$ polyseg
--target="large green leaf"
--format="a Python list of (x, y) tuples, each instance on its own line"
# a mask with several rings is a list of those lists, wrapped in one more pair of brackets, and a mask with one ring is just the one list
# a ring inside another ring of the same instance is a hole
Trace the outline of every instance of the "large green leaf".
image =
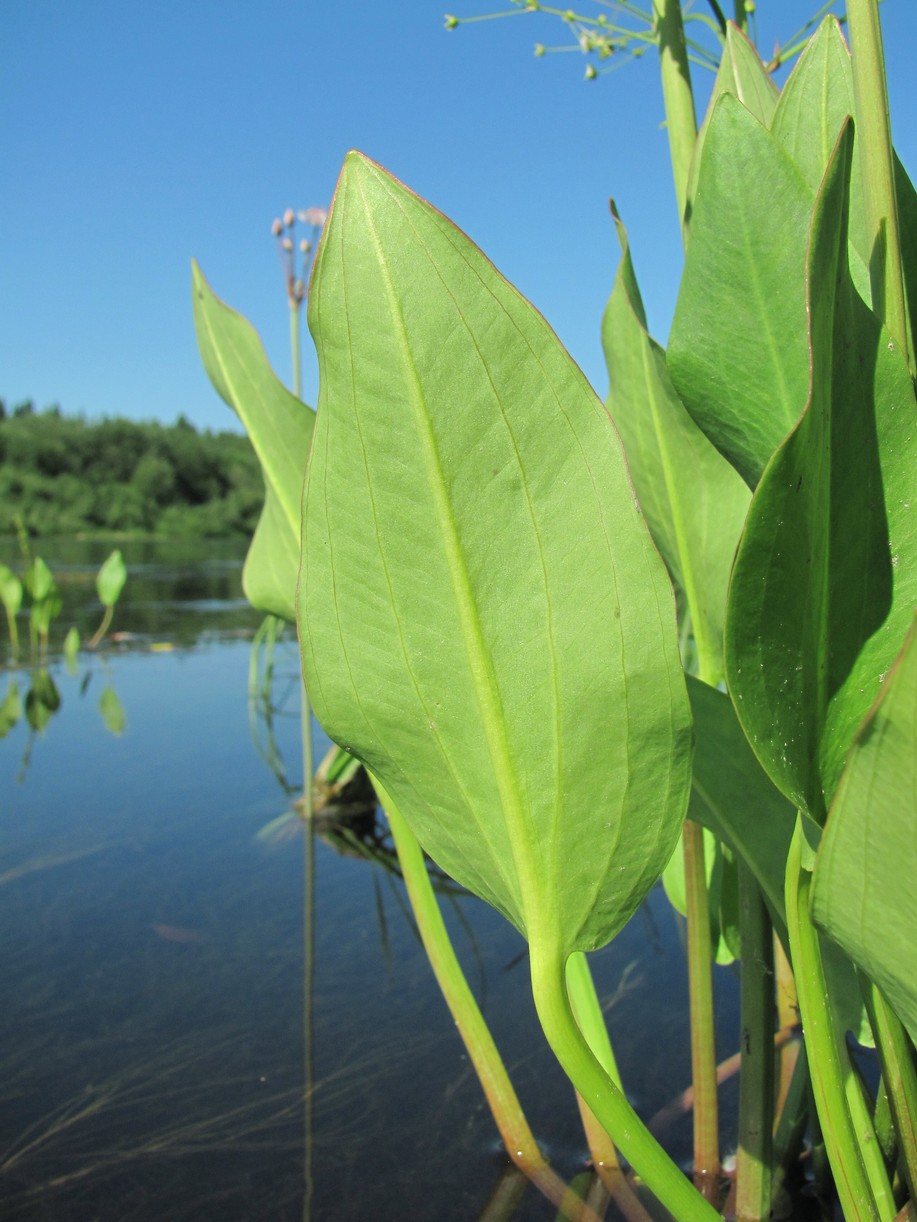
[(881, 988), (913, 1038), (917, 1040), (917, 897), (914, 881), (917, 876), (917, 627), (912, 627), (869, 715), (859, 731), (837, 791), (817, 857), (813, 891), (813, 913), (816, 920)]
[[(772, 133), (790, 155), (813, 194), (818, 191), (845, 119), (855, 116), (855, 101), (850, 53), (836, 17), (828, 16), (823, 22), (801, 55), (782, 92), (771, 128)], [(854, 157), (851, 168), (850, 209), (848, 224), (848, 242), (851, 274), (859, 292), (868, 303), (871, 299), (868, 264), (869, 244), (861, 192), (859, 159)]]
[(727, 618), (727, 675), (734, 701), (749, 740), (773, 780), (794, 803), (821, 824), (851, 742), (904, 638), (917, 597), (917, 505), (911, 509), (917, 457), (913, 388), (904, 359), (854, 288), (847, 266), (847, 202), (853, 131), (848, 123), (826, 176), (813, 218), (808, 268), (809, 343), (812, 374), (808, 405), (801, 422), (771, 461), (754, 497), (733, 574)]
[(650, 338), (623, 224), (613, 216), (623, 252), (601, 330), (609, 376), (608, 409), (623, 440), (631, 474), (647, 523), (676, 584), (685, 594), (704, 677), (715, 684), (723, 677), (723, 631), (729, 575), (750, 496), (743, 480), (700, 431), (681, 403), (670, 381), (663, 349)]
[(668, 346), (668, 367), (676, 390), (696, 423), (753, 488), (773, 451), (799, 419), (805, 405), (808, 380), (808, 357), (805, 340), (805, 253), (813, 195), (783, 147), (734, 96), (725, 93), (716, 104), (703, 147), (685, 267)]
[(247, 598), (257, 607), (292, 622), (294, 615), (294, 597), (299, 558), (302, 481), (314, 424), (314, 413), (284, 387), (272, 370), (258, 336), (248, 322), (214, 295), (195, 262), (192, 267), (194, 316), (199, 349), (206, 370), (215, 389), (240, 418), (259, 459), (266, 487), (265, 508), (246, 561), (243, 584)]
[(367, 764), (435, 860), (553, 953), (596, 947), (614, 935), (658, 876), (677, 839), (690, 788), (690, 714), (677, 652), (672, 589), (636, 503), (619, 439), (606, 412), (542, 318), (449, 221), (360, 154), (347, 157), (314, 270), (310, 318), (319, 358), (321, 400), (304, 494), (303, 560), (298, 603), (305, 674), (315, 712), (331, 737)]

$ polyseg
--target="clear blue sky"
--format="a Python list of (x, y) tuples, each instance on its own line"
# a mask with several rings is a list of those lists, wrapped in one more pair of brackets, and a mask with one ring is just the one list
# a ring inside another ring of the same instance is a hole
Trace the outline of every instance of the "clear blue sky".
[[(564, 41), (561, 23), (537, 14), (443, 30), (443, 12), (471, 15), (510, 5), (476, 0), (351, 0), (347, 3), (267, 0), (31, 0), (3, 5), (0, 21), (0, 133), (4, 182), (0, 203), (0, 394), (10, 406), (26, 398), (92, 417), (120, 414), (171, 421), (181, 412), (200, 427), (234, 427), (234, 418), (213, 393), (198, 362), (190, 306), (190, 259), (196, 256), (215, 291), (254, 323), (279, 374), (289, 378), (288, 315), (270, 221), (285, 209), (328, 204), (345, 151), (359, 147), (452, 217), (546, 316), (600, 393), (607, 389), (598, 328), (618, 257), (606, 201), (613, 194), (627, 225), (652, 331), (664, 339), (674, 305), (680, 252), (656, 64), (650, 56), (588, 84), (579, 53), (533, 58), (533, 44)], [(917, 13), (913, 0), (888, 0), (883, 7), (895, 141), (906, 166), (917, 173), (917, 108), (913, 84)], [(818, 0), (758, 0), (759, 42), (768, 51), (816, 9)], [(306, 335), (305, 397), (314, 404), (317, 380)]]

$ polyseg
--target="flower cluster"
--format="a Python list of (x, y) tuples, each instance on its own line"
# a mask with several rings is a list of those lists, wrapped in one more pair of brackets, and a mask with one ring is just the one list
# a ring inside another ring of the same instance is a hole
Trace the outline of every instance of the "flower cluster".
[[(278, 243), (278, 250), (286, 284), (288, 299), (291, 309), (298, 309), (305, 297), (307, 279), (318, 237), (327, 218), (327, 209), (315, 206), (296, 212), (288, 207), (282, 216), (274, 219), (271, 230)], [(297, 221), (311, 231), (310, 237), (296, 238), (296, 227)]]

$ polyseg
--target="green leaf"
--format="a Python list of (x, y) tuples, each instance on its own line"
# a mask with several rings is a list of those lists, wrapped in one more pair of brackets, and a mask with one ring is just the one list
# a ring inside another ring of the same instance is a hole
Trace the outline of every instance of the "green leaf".
[[(856, 113), (850, 53), (835, 16), (827, 16), (803, 51), (783, 89), (771, 128), (772, 133), (791, 157), (813, 195), (818, 191), (844, 122)], [(854, 157), (851, 169), (850, 210), (848, 233), (851, 274), (861, 295), (868, 303), (871, 299), (868, 264), (869, 244), (861, 191), (859, 158)]]
[(33, 603), (40, 603), (47, 599), (55, 588), (53, 574), (47, 565), (41, 557), (35, 557), (24, 573), (24, 584)]
[(25, 707), (26, 718), (31, 728), (38, 733), (42, 732), (53, 714), (59, 710), (61, 702), (59, 691), (50, 673), (42, 668), (33, 675), (31, 686), (26, 696)]
[(728, 696), (689, 676), (688, 683), (696, 735), (692, 792), (688, 816), (711, 831), (748, 865), (762, 890), (777, 928), (785, 931), (784, 881), (787, 855), (795, 824), (795, 809), (772, 783), (750, 748)]
[[(729, 23), (720, 63), (704, 121), (699, 131), (689, 173), (687, 196), (686, 220), (690, 222), (693, 212), (703, 148), (712, 115), (719, 98), (727, 93), (738, 99), (765, 127), (769, 127), (777, 102), (778, 90), (751, 41), (734, 24)], [(690, 234), (689, 224), (685, 230)]]
[(853, 737), (900, 647), (917, 599), (917, 503), (911, 508), (917, 464), (914, 394), (906, 363), (885, 330), (857, 294), (847, 268), (847, 199), (853, 131), (848, 123), (828, 171), (813, 219), (808, 271), (812, 381), (807, 409), (799, 424), (774, 457), (754, 497), (733, 574), (727, 618), (727, 676), (736, 707), (751, 745), (776, 784), (796, 805), (821, 824)]
[(23, 706), (17, 682), (10, 678), (5, 696), (0, 703), (0, 739), (6, 737), (19, 721), (23, 714)]
[(808, 382), (808, 357), (805, 341), (805, 254), (813, 194), (778, 141), (733, 96), (726, 94), (716, 103), (703, 149), (685, 268), (668, 347), (668, 366), (675, 388), (699, 427), (753, 488), (773, 451), (799, 419), (805, 405)]
[(0, 600), (11, 616), (15, 616), (21, 608), (23, 595), (23, 586), (21, 581), (6, 565), (0, 564)]
[(889, 671), (878, 698), (857, 735), (834, 799), (817, 858), (813, 894), (813, 917), (881, 989), (913, 1038), (917, 1041), (917, 891), (913, 885), (917, 872), (917, 627), (912, 627), (897, 659)]
[(192, 266), (194, 314), (199, 349), (206, 371), (217, 392), (239, 416), (260, 461), (266, 488), (265, 506), (247, 559), (243, 580), (246, 595), (256, 607), (290, 621), (294, 620), (294, 594), (299, 563), (302, 482), (314, 424), (314, 412), (283, 387), (271, 368), (257, 334), (248, 322), (214, 295), (195, 262)]
[(112, 607), (117, 603), (125, 584), (127, 577), (127, 570), (120, 550), (115, 549), (107, 558), (99, 569), (96, 580), (96, 586), (100, 602), (106, 607)]
[(623, 254), (603, 321), (602, 337), (609, 374), (608, 408), (623, 441), (638, 500), (674, 582), (685, 594), (704, 677), (716, 685), (723, 677), (723, 635), (728, 581), (750, 496), (744, 482), (701, 432), (685, 410), (670, 381), (663, 349), (650, 338), (628, 246), (627, 233), (611, 206)]
[(75, 626), (71, 626), (66, 633), (63, 644), (62, 651), (70, 673), (75, 673), (75, 667), (81, 644), (81, 639), (79, 631)]
[(314, 269), (310, 316), (322, 373), (317, 425), (304, 494), (303, 562), (298, 601), (304, 669), (315, 712), (330, 736), (367, 765), (432, 856), (458, 880), (494, 905), (549, 956), (600, 946), (616, 933), (658, 876), (677, 839), (690, 785), (690, 716), (677, 652), (673, 592), (635, 501), (619, 439), (605, 411), (542, 318), (449, 221), (360, 154), (349, 154)]
[(120, 700), (114, 689), (110, 686), (106, 686), (100, 694), (99, 709), (106, 727), (115, 737), (121, 737), (126, 727), (126, 716)]

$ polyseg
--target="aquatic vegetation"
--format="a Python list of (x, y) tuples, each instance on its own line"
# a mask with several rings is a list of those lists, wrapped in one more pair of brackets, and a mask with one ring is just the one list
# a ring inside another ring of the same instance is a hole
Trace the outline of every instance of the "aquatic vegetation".
[[(876, 0), (848, 0), (852, 55), (833, 17), (818, 26), (781, 91), (745, 33), (713, 6), (722, 49), (712, 100), (698, 132), (681, 5), (657, 0), (645, 40), (658, 46), (685, 262), (667, 351), (649, 336), (623, 221), (613, 212), (622, 255), (602, 328), (611, 388), (602, 406), (542, 318), (446, 217), (359, 152), (347, 155), (315, 261), (308, 315), (321, 369), (317, 414), (300, 412), (299, 445), (309, 453), (293, 476), (264, 450), (273, 478), (253, 556), (283, 545), (284, 612), (294, 608), (309, 696), (328, 735), (368, 770), (405, 859), (422, 864), (420, 846), (454, 878), (500, 911), (527, 938), (534, 999), (546, 1037), (579, 1094), (595, 1163), (617, 1171), (616, 1147), (676, 1219), (766, 1218), (808, 1127), (819, 1129), (845, 1218), (891, 1220), (917, 1192), (913, 872), (917, 809), (917, 526), (911, 512), (917, 463), (914, 378), (917, 194), (892, 151)], [(585, 957), (614, 938), (682, 845), (682, 864), (669, 884), (688, 912), (695, 1126), (694, 1186), (656, 1141), (623, 1092)], [(723, 1199), (709, 970), (713, 954), (739, 954), (743, 970), (739, 1126), (734, 1181)], [(266, 438), (269, 398), (226, 389), (230, 361), (255, 360), (252, 335), (212, 297), (195, 268), (195, 306), (205, 363), (223, 396)], [(420, 930), (483, 1084), (506, 1082), (496, 1049), (476, 1036), (479, 1017), (437, 933), (419, 874), (405, 871)], [(777, 975), (788, 988), (790, 963), (796, 995), (780, 1000), (780, 1029), (798, 1005), (805, 1055), (776, 1059)], [(883, 1084), (877, 1097), (860, 1089), (845, 1033), (877, 1045)], [(512, 1088), (488, 1093), (511, 1155), (528, 1141)], [(294, 541), (302, 475), (301, 565)], [(519, 1163), (538, 1179), (538, 1150)], [(261, 354), (257, 385), (271, 385)]]

